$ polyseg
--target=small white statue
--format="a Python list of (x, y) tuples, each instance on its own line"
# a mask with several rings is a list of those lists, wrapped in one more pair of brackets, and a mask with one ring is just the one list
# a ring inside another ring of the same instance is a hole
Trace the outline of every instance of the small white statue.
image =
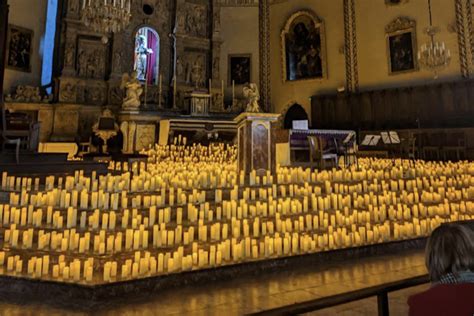
[(122, 77), (121, 89), (126, 89), (126, 93), (123, 101), (122, 108), (125, 110), (138, 110), (140, 106), (140, 97), (144, 91), (140, 82), (137, 78), (137, 72), (133, 71), (129, 77), (129, 73), (124, 73)]
[(257, 85), (255, 83), (251, 83), (249, 84), (244, 86), (243, 89), (243, 94), (246, 99), (247, 104), (245, 110), (245, 112), (251, 112), (256, 113), (261, 112), (261, 110), (258, 103), (260, 98), (260, 96)]

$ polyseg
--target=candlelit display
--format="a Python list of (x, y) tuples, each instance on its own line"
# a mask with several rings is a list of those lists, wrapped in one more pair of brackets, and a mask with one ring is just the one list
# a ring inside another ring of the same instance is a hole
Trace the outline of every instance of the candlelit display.
[(87, 177), (82, 171), (63, 178), (47, 177), (43, 186), (38, 179), (14, 177), (3, 172), (1, 185), (3, 191), (9, 192), (9, 201), (0, 205), (1, 240), (0, 270), (3, 274), (65, 282), (93, 284), (120, 281), (268, 259), (326, 251), (428, 236), (432, 230), (443, 222), (474, 219), (474, 162), (442, 163), (402, 160), (360, 159), (357, 167), (319, 171), (310, 169), (278, 167), (276, 174), (238, 173), (236, 163), (237, 151), (235, 146), (218, 144), (186, 146), (186, 139), (179, 137), (172, 145), (155, 147), (144, 151), (149, 157), (146, 163), (133, 164), (110, 162), (108, 175), (98, 176), (94, 173)]

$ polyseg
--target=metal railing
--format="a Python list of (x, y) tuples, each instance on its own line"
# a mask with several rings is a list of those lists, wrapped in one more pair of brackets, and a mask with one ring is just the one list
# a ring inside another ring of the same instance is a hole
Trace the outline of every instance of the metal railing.
[(404, 279), (365, 288), (348, 292), (307, 301), (284, 306), (251, 314), (249, 315), (290, 315), (301, 314), (336, 306), (375, 296), (377, 297), (378, 315), (385, 316), (389, 316), (389, 306), (388, 293), (416, 286), (428, 283), (429, 279), (428, 274), (420, 276)]

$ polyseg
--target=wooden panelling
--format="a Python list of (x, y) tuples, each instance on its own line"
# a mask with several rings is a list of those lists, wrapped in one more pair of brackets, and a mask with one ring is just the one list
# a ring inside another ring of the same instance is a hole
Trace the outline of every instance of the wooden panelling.
[(474, 80), (469, 80), (414, 87), (409, 87), (362, 92), (357, 94), (345, 94), (314, 96), (312, 100), (312, 121), (315, 128), (332, 128), (361, 130), (382, 129), (397, 129), (421, 127), (426, 128), (474, 127), (474, 100)]

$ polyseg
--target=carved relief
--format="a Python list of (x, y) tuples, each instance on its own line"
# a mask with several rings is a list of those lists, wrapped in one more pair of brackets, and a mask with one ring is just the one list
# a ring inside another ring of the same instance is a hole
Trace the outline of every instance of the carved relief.
[(105, 96), (104, 89), (105, 88), (93, 86), (91, 87), (86, 87), (84, 93), (85, 98), (85, 102), (88, 104), (100, 105), (104, 103)]
[(46, 94), (42, 95), (39, 87), (35, 87), (26, 85), (18, 85), (13, 95), (9, 94), (5, 97), (5, 101), (10, 102), (14, 102), (37, 103), (42, 102), (46, 103), (49, 102), (49, 96)]
[(121, 105), (123, 100), (123, 91), (120, 87), (120, 86), (109, 87), (109, 103), (115, 105)]
[(188, 52), (184, 58), (187, 62), (185, 69), (186, 69), (186, 83), (193, 86), (197, 88), (201, 88), (205, 86), (205, 81), (207, 77), (206, 64), (206, 57), (205, 53)]
[(69, 103), (75, 103), (76, 101), (76, 95), (77, 91), (76, 86), (72, 83), (69, 82), (65, 83), (61, 82), (61, 87), (59, 96), (59, 100), (60, 102)]
[(207, 7), (199, 4), (186, 3), (185, 20), (185, 30), (187, 34), (192, 36), (199, 37), (206, 37), (206, 33), (207, 25), (208, 18)]
[(73, 43), (68, 43), (66, 46), (64, 56), (64, 66), (67, 67), (74, 67), (75, 58), (74, 53), (75, 55), (75, 47)]
[(97, 41), (85, 40), (80, 40), (79, 45), (77, 65), (77, 75), (84, 78), (103, 79), (105, 75), (106, 46)]
[(155, 143), (155, 128), (156, 128), (154, 124), (149, 124), (151, 125), (137, 125), (136, 134), (136, 139), (135, 150), (138, 151), (147, 148), (151, 145)]

